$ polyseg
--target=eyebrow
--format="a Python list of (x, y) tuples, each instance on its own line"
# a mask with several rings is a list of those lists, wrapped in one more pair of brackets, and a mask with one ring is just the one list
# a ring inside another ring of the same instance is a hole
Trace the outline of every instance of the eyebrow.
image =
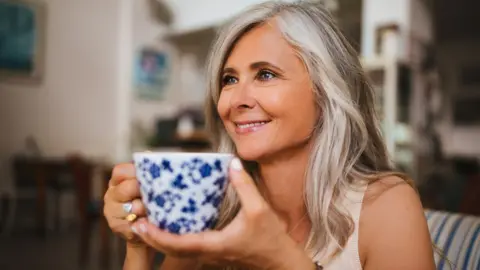
[[(250, 69), (253, 70), (257, 70), (261, 68), (270, 67), (277, 70), (281, 72), (283, 72), (283, 70), (277, 66), (269, 62), (263, 61), (258, 61), (260, 62), (255, 62), (251, 64), (250, 65)], [(237, 73), (237, 72), (234, 68), (230, 67), (228, 67), (223, 69), (223, 73)]]

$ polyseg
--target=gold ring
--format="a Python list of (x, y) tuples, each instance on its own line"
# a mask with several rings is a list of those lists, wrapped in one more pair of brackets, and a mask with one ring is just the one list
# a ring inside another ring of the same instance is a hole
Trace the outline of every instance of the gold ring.
[(125, 220), (128, 220), (126, 221), (132, 222), (136, 220), (137, 219), (137, 215), (132, 213), (132, 214), (127, 215), (125, 218)]

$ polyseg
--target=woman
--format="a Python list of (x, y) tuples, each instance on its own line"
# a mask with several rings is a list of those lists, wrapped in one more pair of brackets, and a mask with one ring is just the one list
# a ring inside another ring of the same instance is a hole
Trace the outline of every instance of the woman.
[(176, 236), (161, 231), (141, 218), (131, 223), (125, 219), (131, 212), (141, 217), (145, 211), (141, 203), (133, 166), (128, 163), (115, 167), (109, 190), (105, 196), (105, 214), (112, 229), (128, 239), (127, 252), (124, 269), (149, 269), (153, 252), (160, 251), (168, 255), (161, 269), (197, 269), (214, 265), (222, 269), (319, 269), (321, 264), (324, 269), (434, 269), (433, 251), (421, 204), (409, 181), (402, 175), (394, 172), (378, 128), (374, 105), (373, 91), (367, 82), (357, 56), (326, 11), (317, 5), (309, 3), (292, 4), (269, 2), (243, 12), (222, 30), (215, 43), (208, 63), (209, 89), (207, 103), (207, 115), (210, 127), (219, 151), (235, 153), (241, 160), (232, 160), (230, 185), (216, 230), (199, 234)]

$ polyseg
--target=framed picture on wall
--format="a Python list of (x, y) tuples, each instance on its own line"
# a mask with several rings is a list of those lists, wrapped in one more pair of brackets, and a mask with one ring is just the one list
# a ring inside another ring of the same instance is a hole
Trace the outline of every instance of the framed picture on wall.
[(0, 82), (37, 82), (42, 79), (43, 73), (45, 38), (46, 9), (44, 5), (36, 1), (16, 0), (0, 0)]
[(135, 63), (134, 78), (134, 82), (137, 95), (140, 99), (151, 100), (165, 99), (166, 90), (168, 86), (170, 73), (169, 64), (169, 58), (167, 53), (154, 48), (149, 48), (147, 47), (142, 49), (137, 53), (137, 57)]

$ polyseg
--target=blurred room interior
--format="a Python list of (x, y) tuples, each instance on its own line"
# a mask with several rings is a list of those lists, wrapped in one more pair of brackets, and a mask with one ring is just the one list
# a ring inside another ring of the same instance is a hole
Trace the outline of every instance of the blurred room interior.
[[(204, 67), (209, 48), (219, 26), (242, 9), (261, 0), (38, 0), (0, 0), (0, 124), (2, 132), (0, 143), (0, 269), (74, 269), (78, 264), (85, 269), (120, 269), (122, 258), (122, 242), (110, 233), (102, 216), (102, 198), (113, 164), (130, 161), (132, 152), (144, 150), (174, 151), (209, 151), (209, 136), (204, 132), (203, 99), (205, 92)], [(357, 50), (377, 92), (377, 105), (388, 148), (399, 169), (411, 175), (417, 185), (425, 208), (459, 215), (480, 216), (480, 68), (480, 17), (476, 14), (480, 7), (480, 2), (476, 0), (318, 0), (330, 8), (344, 32)], [(31, 64), (15, 64), (23, 59)]]

